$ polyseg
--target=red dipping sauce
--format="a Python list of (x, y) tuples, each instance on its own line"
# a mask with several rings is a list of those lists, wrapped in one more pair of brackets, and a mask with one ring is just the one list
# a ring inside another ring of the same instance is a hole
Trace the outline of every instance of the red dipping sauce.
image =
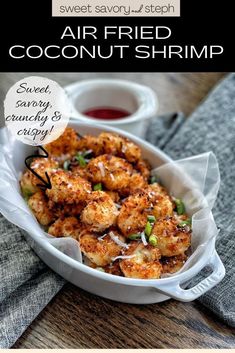
[(112, 120), (123, 118), (128, 116), (131, 114), (127, 111), (122, 109), (117, 108), (103, 107), (98, 107), (96, 108), (91, 108), (83, 112), (84, 115), (97, 119)]

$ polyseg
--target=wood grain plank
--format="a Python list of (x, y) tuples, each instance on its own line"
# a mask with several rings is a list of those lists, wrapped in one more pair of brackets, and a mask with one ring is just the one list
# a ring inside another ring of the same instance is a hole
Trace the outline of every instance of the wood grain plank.
[(68, 283), (33, 323), (13, 348), (183, 348), (230, 348), (235, 346), (235, 339), (234, 332), (198, 303), (180, 303), (173, 300), (159, 304), (147, 305), (133, 305), (117, 303), (97, 297), (75, 287)]

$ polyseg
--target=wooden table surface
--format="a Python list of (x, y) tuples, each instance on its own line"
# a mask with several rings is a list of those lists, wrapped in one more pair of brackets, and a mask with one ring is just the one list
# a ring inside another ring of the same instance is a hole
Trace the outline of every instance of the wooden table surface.
[[(13, 348), (235, 348), (235, 342), (234, 331), (225, 325), (214, 315), (198, 302), (182, 303), (172, 300), (158, 304), (150, 305), (133, 305), (117, 303), (94, 296), (70, 284), (66, 284), (60, 292), (47, 306), (16, 343)], [(209, 91), (223, 75), (222, 73), (146, 74), (84, 74), (43, 74), (55, 79), (63, 85), (84, 78), (97, 76), (108, 77), (112, 76), (129, 79), (146, 84), (153, 88), (158, 93), (160, 104), (160, 113), (180, 110), (187, 114), (191, 113)], [(1, 82), (0, 95), (5, 94), (4, 89), (23, 76), (27, 76), (29, 74), (1, 74)]]

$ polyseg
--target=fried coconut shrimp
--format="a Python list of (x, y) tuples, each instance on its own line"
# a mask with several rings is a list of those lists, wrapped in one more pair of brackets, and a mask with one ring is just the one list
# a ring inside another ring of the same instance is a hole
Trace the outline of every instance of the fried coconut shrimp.
[(72, 174), (77, 175), (84, 179), (88, 179), (87, 167), (86, 169), (86, 167), (82, 167), (78, 165), (75, 166), (71, 165), (70, 169), (72, 173)]
[(158, 248), (154, 247), (150, 245), (144, 246), (144, 244), (139, 242), (133, 242), (129, 245), (129, 249), (125, 251), (125, 256), (130, 257), (120, 260), (120, 267), (125, 277), (133, 278), (148, 279), (155, 279), (160, 278), (162, 270), (162, 266), (159, 260), (160, 260), (161, 254)]
[[(111, 237), (110, 234), (103, 235), (102, 237), (98, 237), (98, 235), (88, 230), (84, 230), (80, 235), (79, 239), (81, 251), (84, 253), (87, 258), (98, 266), (102, 267), (107, 265), (111, 263), (116, 257), (120, 255), (122, 250), (125, 245), (124, 241), (124, 237), (123, 237), (115, 231), (111, 231)], [(117, 241), (112, 240), (115, 239)]]
[[(58, 169), (59, 165), (57, 161), (55, 159), (51, 158), (35, 158), (31, 163), (30, 167), (39, 175), (43, 178), (45, 179), (45, 173), (46, 171), (50, 177), (50, 173)], [(25, 197), (30, 196), (35, 192), (41, 190), (36, 186), (41, 183), (39, 179), (31, 172), (30, 171), (26, 171), (23, 175), (20, 182), (22, 192)]]
[(94, 183), (101, 183), (109, 190), (113, 191), (117, 191), (128, 186), (129, 185), (133, 169), (131, 165), (125, 160), (121, 158), (106, 154), (100, 156), (93, 159), (88, 163), (87, 170), (89, 175), (89, 179)]
[(48, 201), (48, 206), (49, 208), (56, 218), (61, 218), (68, 216), (79, 216), (85, 206), (85, 202), (68, 204), (66, 203), (60, 203), (54, 202), (51, 200)]
[(191, 239), (191, 231), (189, 227), (179, 227), (177, 220), (172, 217), (167, 217), (159, 220), (154, 224), (152, 231), (152, 235), (155, 235), (157, 238), (157, 246), (161, 252), (162, 256), (170, 257), (179, 255), (183, 255), (190, 245)]
[(154, 203), (152, 213), (157, 219), (163, 217), (167, 216), (171, 216), (173, 213), (174, 205), (169, 196), (167, 195), (162, 195), (158, 194)]
[[(32, 195), (38, 191), (40, 190), (35, 184), (34, 175), (29, 171), (25, 171), (22, 176), (20, 181), (20, 185), (22, 193), (24, 198), (27, 199)], [(37, 178), (37, 183), (38, 185), (39, 181)]]
[(128, 162), (133, 163), (137, 162), (140, 159), (141, 155), (141, 151), (139, 147), (131, 141), (129, 139), (122, 137), (115, 133), (113, 133), (104, 132), (100, 134), (98, 138), (99, 142), (102, 146), (104, 153), (122, 157), (126, 159)]
[(102, 146), (99, 141), (98, 137), (89, 135), (85, 135), (79, 140), (78, 145), (78, 150), (81, 151), (85, 151), (90, 150), (93, 152), (94, 156), (97, 156), (103, 153), (102, 148)]
[(105, 272), (113, 275), (119, 276), (123, 276), (123, 274), (120, 268), (120, 265), (118, 260), (115, 261), (108, 265), (103, 268)]
[(118, 156), (124, 158), (131, 163), (136, 163), (141, 157), (141, 151), (139, 147), (130, 140), (119, 135), (115, 133), (103, 132), (97, 137), (86, 135), (79, 141), (79, 150), (92, 150), (96, 156), (103, 154), (110, 154), (114, 156)]
[(148, 185), (148, 190), (164, 196), (167, 195), (168, 195), (168, 194), (166, 190), (163, 186), (156, 182), (155, 183)]
[(188, 249), (191, 244), (191, 219), (186, 212), (187, 208), (183, 201), (170, 195), (166, 189), (157, 182), (157, 178), (151, 171), (151, 167), (148, 161), (144, 160), (139, 147), (133, 142), (115, 133), (103, 132), (96, 136), (87, 135), (81, 136), (73, 128), (66, 128), (63, 134), (55, 141), (45, 146), (50, 158), (35, 158), (30, 165), (44, 180), (47, 171), (52, 187), (42, 192), (39, 186), (40, 181), (30, 170), (24, 173), (20, 181), (22, 192), (29, 206), (40, 224), (44, 226), (49, 226), (49, 233), (56, 237), (72, 237), (79, 242), (85, 265), (113, 275), (144, 279), (155, 279), (160, 278), (162, 274), (176, 272), (184, 265), (189, 253)]
[(54, 219), (54, 215), (53, 213), (48, 206), (48, 201), (46, 197), (42, 191), (38, 191), (33, 195), (29, 198), (28, 203), (29, 206), (40, 224), (46, 226), (50, 224)]
[(152, 205), (153, 205), (155, 195), (152, 195), (142, 190), (128, 197), (123, 203), (119, 213), (117, 223), (119, 228), (123, 234), (127, 237), (132, 234), (142, 232), (146, 225), (146, 220)]
[(82, 227), (81, 223), (74, 217), (69, 217), (65, 218), (60, 218), (55, 221), (48, 229), (48, 233), (56, 237), (71, 237), (77, 240), (78, 240), (79, 235), (83, 228)]
[(54, 202), (71, 204), (75, 203), (76, 204), (80, 203), (86, 200), (88, 196), (91, 192), (91, 187), (90, 183), (86, 180), (76, 175), (74, 175), (70, 172), (66, 172), (62, 170), (59, 170), (50, 174), (50, 179), (52, 186), (52, 188), (45, 191), (50, 200)]
[(105, 191), (111, 198), (115, 203), (118, 203), (120, 201), (120, 197), (118, 193), (113, 191)]
[(83, 210), (81, 214), (81, 220), (87, 227), (88, 225), (90, 230), (98, 232), (101, 232), (108, 228), (116, 223), (118, 212), (117, 208), (111, 197), (107, 193), (103, 191), (93, 191), (89, 196), (87, 206)]
[(185, 263), (187, 259), (187, 256), (183, 254), (184, 255), (180, 255), (171, 257), (165, 257), (161, 258), (161, 262), (163, 269), (162, 273), (174, 273), (180, 270)]
[(74, 155), (75, 155), (78, 150), (79, 139), (78, 135), (75, 130), (69, 127), (67, 127), (64, 132), (59, 138), (52, 142), (44, 146), (50, 156), (56, 157), (59, 161), (63, 161), (69, 158)]
[(151, 194), (153, 199), (154, 197), (154, 200), (152, 206), (152, 213), (157, 219), (162, 217), (171, 216), (173, 215), (174, 208), (175, 206), (173, 201), (164, 188), (160, 185), (156, 183), (153, 184), (148, 186), (145, 190), (150, 196)]
[(139, 189), (143, 189), (148, 187), (148, 185), (144, 177), (139, 173), (135, 173), (131, 175), (129, 185), (125, 188), (120, 189), (120, 193), (122, 196), (126, 196), (130, 195), (134, 193)]
[(150, 172), (151, 168), (150, 164), (148, 163), (149, 162), (143, 159), (139, 159), (136, 165), (135, 164), (135, 169), (140, 172), (140, 173), (146, 181), (147, 180), (148, 180), (150, 176)]

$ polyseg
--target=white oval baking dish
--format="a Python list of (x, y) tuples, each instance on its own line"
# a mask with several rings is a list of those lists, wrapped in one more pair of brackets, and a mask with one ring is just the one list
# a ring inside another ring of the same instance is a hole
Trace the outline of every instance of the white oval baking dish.
[[(171, 298), (186, 302), (194, 300), (209, 290), (221, 281), (225, 274), (225, 269), (215, 249), (215, 237), (211, 238), (203, 248), (201, 257), (192, 267), (185, 271), (168, 278), (156, 280), (147, 280), (133, 279), (116, 276), (101, 272), (86, 266), (66, 255), (51, 245), (47, 238), (39, 237), (36, 230), (32, 229), (31, 232), (25, 235), (27, 240), (38, 255), (50, 268), (75, 285), (91, 293), (113, 300), (127, 303), (140, 304), (148, 304), (161, 302)], [(131, 139), (141, 147), (144, 157), (148, 159), (154, 168), (172, 160), (169, 157), (157, 148), (144, 141), (139, 138), (115, 128), (111, 128), (95, 124), (90, 124), (72, 121), (69, 125), (79, 131), (80, 135), (88, 133), (96, 135), (103, 131), (115, 131)], [(17, 172), (21, 172), (25, 169), (24, 162), (24, 158), (32, 152), (33, 148), (18, 142), (14, 141), (14, 150), (13, 163)], [(212, 269), (212, 273), (206, 278), (192, 288), (188, 289), (184, 289), (186, 282), (190, 280), (200, 272), (206, 265)], [(3, 138), (4, 134), (1, 134), (1, 144), (4, 143)]]

